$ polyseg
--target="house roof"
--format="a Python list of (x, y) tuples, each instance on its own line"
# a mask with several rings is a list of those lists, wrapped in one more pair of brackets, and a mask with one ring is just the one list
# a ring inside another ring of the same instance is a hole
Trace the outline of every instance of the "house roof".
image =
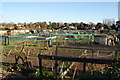
[(13, 29), (15, 27), (13, 26), (8, 26), (7, 28)]

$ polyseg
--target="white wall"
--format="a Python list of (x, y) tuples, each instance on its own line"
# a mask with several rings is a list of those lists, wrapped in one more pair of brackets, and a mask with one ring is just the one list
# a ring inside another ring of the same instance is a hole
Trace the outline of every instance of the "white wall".
[[(30, 31), (28, 30), (11, 30), (11, 35), (15, 35), (28, 33)], [(0, 31), (0, 35), (4, 35), (7, 34), (7, 30), (3, 31)]]

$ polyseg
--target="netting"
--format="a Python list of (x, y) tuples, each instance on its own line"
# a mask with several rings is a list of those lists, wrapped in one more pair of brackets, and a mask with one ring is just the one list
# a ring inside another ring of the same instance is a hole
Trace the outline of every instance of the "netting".
[(92, 43), (94, 39), (93, 38), (93, 34), (56, 34), (53, 36), (57, 36), (58, 45), (63, 45), (70, 46), (74, 45), (87, 44), (91, 44)]

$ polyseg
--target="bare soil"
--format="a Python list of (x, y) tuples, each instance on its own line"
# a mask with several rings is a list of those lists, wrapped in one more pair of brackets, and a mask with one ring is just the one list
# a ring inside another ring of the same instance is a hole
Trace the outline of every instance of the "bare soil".
[[(55, 53), (56, 47), (54, 46), (49, 49), (45, 50), (41, 50), (36, 48), (30, 48), (29, 46), (25, 46), (24, 50), (22, 50), (22, 46), (18, 47), (16, 47), (4, 48), (4, 50), (8, 50), (8, 52), (3, 51), (5, 52), (3, 54), (2, 61), (3, 65), (14, 63), (15, 63), (15, 55), (19, 56), (19, 55), (23, 57), (24, 60), (26, 55), (27, 56), (27, 60), (32, 63), (30, 64), (33, 66), (34, 66), (38, 67), (39, 65), (38, 54), (49, 55), (55, 55)], [(99, 51), (99, 56), (97, 55), (98, 53), (98, 51), (94, 51), (94, 53), (93, 57), (91, 51), (87, 50), (86, 53), (85, 50), (73, 49), (58, 49), (57, 55), (59, 56), (70, 57), (82, 57), (91, 58), (106, 59), (114, 59), (114, 54), (113, 56), (111, 51)], [(92, 69), (96, 70), (103, 71), (103, 68), (106, 66), (103, 64), (92, 64), (88, 63), (87, 66), (86, 70), (89, 71), (94, 70)], [(74, 72), (75, 68), (77, 67), (77, 73), (75, 73), (79, 75), (80, 73), (83, 69), (82, 66), (83, 68), (83, 63), (73, 62), (71, 67), (71, 64), (70, 67), (68, 66), (69, 68), (73, 70), (72, 72)], [(54, 65), (54, 61), (48, 60), (43, 60), (43, 64), (42, 62), (43, 67), (52, 68)], [(3, 71), (3, 77), (7, 76), (8, 74), (7, 72)], [(22, 61), (19, 61), (19, 64), (22, 64)], [(92, 47), (90, 46), (85, 46), (86, 47)], [(79, 46), (79, 47), (83, 47), (83, 46)], [(59, 64), (62, 62), (58, 62)], [(101, 47), (100, 45), (98, 48)], [(106, 46), (101, 46), (104, 47)], [(84, 53), (85, 51), (85, 54), (82, 53)], [(77, 44), (76, 46), (78, 46)], [(13, 51), (10, 51), (11, 50)]]

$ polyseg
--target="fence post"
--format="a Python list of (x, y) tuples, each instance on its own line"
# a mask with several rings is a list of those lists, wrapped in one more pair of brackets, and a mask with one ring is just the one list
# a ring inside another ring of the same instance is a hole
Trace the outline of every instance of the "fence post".
[(94, 52), (92, 48), (92, 60), (94, 56)]
[(42, 59), (40, 58), (40, 54), (38, 54), (39, 62), (39, 72), (40, 72), (39, 76), (41, 80), (42, 80)]
[[(86, 64), (87, 63), (83, 62), (83, 72), (86, 72)], [(86, 59), (86, 57), (83, 58)]]
[(5, 45), (7, 45), (6, 42), (6, 35), (5, 38)]
[[(58, 66), (57, 60), (55, 58), (55, 79), (58, 80), (57, 68)], [(56, 49), (55, 56), (57, 56), (58, 47), (56, 45)]]
[[(94, 57), (94, 46), (93, 44), (92, 55), (92, 60)], [(91, 63), (92, 71), (93, 69), (93, 63)]]
[(17, 56), (15, 54), (15, 64), (17, 64)]
[(9, 44), (9, 37), (7, 37), (8, 39), (8, 46)]
[(5, 44), (6, 46), (9, 45), (9, 37), (7, 36), (5, 36)]
[[(58, 80), (58, 76), (57, 69), (58, 66), (57, 59), (55, 59), (55, 79)], [(58, 49), (58, 38), (57, 36), (56, 44), (55, 57), (57, 57)]]
[(117, 59), (117, 51), (115, 51), (115, 59)]

